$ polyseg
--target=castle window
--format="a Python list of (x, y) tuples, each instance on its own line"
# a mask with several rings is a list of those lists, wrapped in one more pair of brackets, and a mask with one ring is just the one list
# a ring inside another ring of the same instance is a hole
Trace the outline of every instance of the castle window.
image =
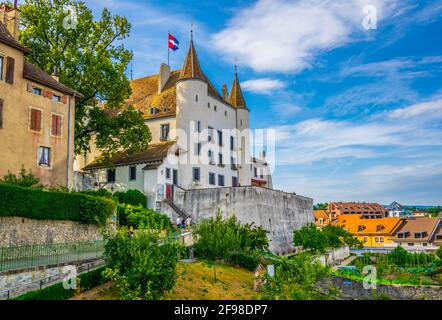
[(218, 145), (221, 146), (223, 145), (223, 138), (222, 131), (220, 130), (217, 131), (218, 135)]
[(208, 104), (208, 108), (210, 109), (210, 101)]
[(257, 168), (255, 166), (254, 171), (254, 177), (257, 177), (258, 176), (257, 172)]
[(201, 153), (201, 143), (196, 143), (195, 146), (195, 155), (199, 156)]
[(232, 185), (233, 187), (237, 187), (238, 186), (238, 182), (237, 177), (233, 176), (232, 179)]
[(209, 173), (209, 183), (210, 185), (214, 185), (216, 184), (215, 179), (215, 173)]
[(215, 130), (211, 127), (208, 127), (208, 140), (209, 142), (212, 141), (213, 137), (213, 130)]
[(132, 181), (136, 180), (136, 166), (130, 166), (129, 169), (129, 180)]
[(200, 181), (200, 168), (196, 167), (195, 166), (192, 170), (193, 176), (193, 181)]
[(170, 168), (166, 168), (166, 179), (170, 179), (171, 177), (171, 172)]
[(230, 138), (230, 150), (232, 150), (233, 152), (234, 148), (234, 138), (232, 135)]
[(198, 102), (198, 95), (196, 95), (196, 102)]
[(169, 132), (169, 124), (162, 124), (160, 127), (160, 135), (161, 133), (160, 140), (164, 141), (167, 140), (168, 140)]
[(200, 122), (199, 120), (195, 122), (195, 129), (199, 134), (201, 131), (201, 120)]
[(225, 185), (224, 180), (224, 175), (218, 175), (218, 184), (219, 186), (223, 186)]
[(215, 104), (214, 109), (214, 111), (217, 111), (217, 106)]
[(112, 183), (115, 182), (116, 178), (116, 169), (107, 169), (107, 181), (108, 183)]
[(219, 165), (223, 165), (223, 157), (222, 153), (219, 153), (218, 162)]
[(226, 117), (227, 117), (227, 111), (224, 112)]

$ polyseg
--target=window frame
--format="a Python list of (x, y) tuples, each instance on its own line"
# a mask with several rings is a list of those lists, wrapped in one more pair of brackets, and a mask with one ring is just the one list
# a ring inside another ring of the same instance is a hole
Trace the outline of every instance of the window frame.
[[(43, 109), (31, 106), (32, 107), (29, 107), (28, 129), (30, 132), (37, 133), (41, 134), (43, 130)], [(34, 110), (41, 113), (40, 114), (40, 130), (36, 130), (32, 129), (32, 111)]]
[[(129, 167), (129, 181), (136, 181), (137, 179), (137, 167), (136, 165), (132, 165), (130, 166)], [(132, 177), (132, 173), (134, 173), (134, 178)], [(131, 171), (134, 169), (134, 172)]]
[[(169, 140), (170, 130), (170, 123), (162, 123), (164, 124), (160, 124), (160, 141), (167, 141)], [(167, 126), (167, 134), (165, 138), (163, 135), (164, 129), (162, 128), (166, 128)]]
[[(65, 117), (61, 114), (53, 112), (51, 112), (50, 125), (50, 136), (53, 137), (58, 138), (62, 138), (63, 136), (63, 117)], [(60, 134), (58, 135), (54, 134), (52, 128), (53, 130), (53, 117), (55, 116), (60, 118)]]
[[(209, 184), (210, 185), (215, 185), (216, 187), (216, 174), (212, 172), (209, 172), (209, 178), (208, 176)], [(212, 180), (213, 177), (213, 182)]]
[[(198, 167), (192, 167), (192, 181), (195, 182), (200, 182), (201, 180), (201, 169)], [(197, 178), (194, 176), (196, 176), (195, 173), (197, 173)]]
[[(52, 169), (53, 158), (52, 149), (53, 148), (43, 145), (39, 145), (37, 149), (37, 165), (39, 168), (48, 169)], [(40, 162), (41, 157), (40, 153), (40, 149), (42, 149), (42, 151), (47, 150), (48, 150), (47, 156), (48, 158), (48, 165), (45, 165)]]
[[(106, 171), (106, 183), (115, 183), (116, 181), (116, 168), (110, 169), (112, 168), (107, 168)], [(108, 174), (111, 172), (113, 172), (113, 180), (111, 180), (109, 179), (110, 175)]]
[(224, 187), (225, 185), (225, 176), (221, 174), (218, 174), (218, 186)]

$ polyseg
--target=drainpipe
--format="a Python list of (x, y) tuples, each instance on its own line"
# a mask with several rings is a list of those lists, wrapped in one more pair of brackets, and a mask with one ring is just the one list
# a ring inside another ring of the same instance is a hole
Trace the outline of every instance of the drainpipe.
[(67, 162), (66, 181), (66, 185), (68, 189), (71, 189), (71, 149), (70, 151), (71, 145), (71, 117), (71, 105), (73, 100), (75, 104), (75, 94), (73, 97), (69, 99), (68, 108), (68, 125), (67, 146)]

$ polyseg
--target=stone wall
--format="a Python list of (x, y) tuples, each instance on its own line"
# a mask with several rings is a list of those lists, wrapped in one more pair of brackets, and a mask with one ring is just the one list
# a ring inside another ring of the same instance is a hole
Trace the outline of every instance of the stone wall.
[(103, 239), (99, 227), (95, 225), (82, 224), (77, 222), (61, 220), (37, 220), (18, 217), (0, 217), (0, 247), (33, 244), (54, 243), (73, 242), (80, 241), (99, 240)]
[[(268, 237), (270, 241), (270, 250), (275, 253), (281, 254), (290, 252), (294, 250), (292, 242), (292, 231), (299, 229), (306, 224), (314, 222), (312, 209), (313, 205), (313, 199), (300, 196), (293, 193), (287, 193), (270, 189), (257, 187), (227, 187), (223, 188), (193, 189), (185, 190), (175, 187), (174, 194), (174, 203), (187, 214), (191, 216), (193, 221), (212, 216), (220, 209), (224, 216), (236, 215), (241, 223), (254, 223), (258, 226), (262, 226), (265, 230), (269, 231)], [(157, 210), (168, 214), (172, 219), (176, 219), (176, 215), (168, 205), (158, 205)]]
[(363, 284), (361, 281), (350, 280), (342, 277), (333, 276), (320, 280), (317, 285), (324, 291), (327, 291), (329, 287), (335, 288), (340, 290), (343, 297), (345, 297), (357, 300), (371, 300), (383, 298), (387, 298), (395, 300), (442, 300), (442, 286), (423, 286), (401, 285), (388, 285), (378, 284), (376, 290), (368, 289), (364, 289)]
[(340, 263), (345, 259), (350, 256), (350, 250), (349, 246), (343, 246), (343, 247), (327, 249), (325, 254), (322, 255), (318, 257), (318, 260), (321, 264), (330, 266), (332, 265), (336, 265)]

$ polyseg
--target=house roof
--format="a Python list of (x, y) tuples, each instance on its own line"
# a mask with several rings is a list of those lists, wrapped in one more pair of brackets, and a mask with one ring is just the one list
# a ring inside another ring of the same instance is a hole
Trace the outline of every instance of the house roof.
[(386, 211), (385, 210), (380, 204), (376, 203), (354, 202), (333, 202), (329, 204), (329, 209), (333, 208), (337, 209), (341, 211), (350, 211), (360, 213), (367, 212), (378, 211), (382, 213)]
[(395, 201), (393, 202), (389, 205), (386, 207), (386, 209), (391, 210), (402, 210), (402, 206), (397, 202)]
[(205, 81), (206, 81), (206, 78), (200, 66), (197, 54), (194, 47), (193, 40), (192, 41), (191, 39), (189, 48), (182, 68), (181, 70), (179, 79), (181, 80), (186, 79), (199, 79)]
[[(405, 223), (398, 229), (395, 235), (394, 240), (400, 242), (404, 241), (405, 242), (416, 241), (420, 242), (427, 241), (431, 240), (432, 237), (441, 220), (439, 218), (423, 217), (414, 217), (405, 219)], [(397, 233), (403, 233), (408, 231), (409, 236), (405, 238), (399, 238)], [(424, 232), (427, 234), (421, 238), (415, 238), (415, 234), (420, 232)]]
[(4, 43), (21, 51), (27, 54), (32, 52), (31, 49), (25, 47), (20, 44), (10, 33), (7, 29), (7, 28), (1, 21), (0, 24), (0, 42)]
[(59, 82), (54, 79), (44, 71), (38, 67), (31, 63), (25, 60), (24, 62), (23, 75), (26, 78), (32, 80), (41, 84), (69, 95), (78, 97), (82, 97), (82, 95), (76, 91), (66, 86)]
[(326, 210), (314, 210), (313, 213), (315, 220), (318, 220), (322, 218), (325, 222), (326, 221), (330, 218), (329, 217), (326, 211)]
[[(128, 154), (127, 152), (121, 152), (116, 155), (109, 160), (115, 166), (124, 166), (145, 163), (153, 164), (162, 161), (168, 154), (169, 149), (174, 145), (175, 141), (167, 141), (154, 144), (150, 144), (147, 149), (147, 150), (140, 152), (132, 154)], [(110, 166), (100, 162), (100, 158), (97, 158), (91, 163), (83, 168), (84, 171), (106, 168)]]
[[(434, 232), (433, 239), (434, 242), (439, 245), (442, 245), (442, 223), (439, 223)], [(436, 236), (440, 235), (441, 239), (437, 239)]]
[(401, 218), (391, 217), (387, 217), (375, 219), (371, 219), (363, 218), (363, 215), (357, 214), (353, 214), (351, 215), (342, 215), (337, 218), (336, 225), (342, 226), (352, 234), (361, 235), (392, 235), (397, 228), (401, 225), (403, 221)]

